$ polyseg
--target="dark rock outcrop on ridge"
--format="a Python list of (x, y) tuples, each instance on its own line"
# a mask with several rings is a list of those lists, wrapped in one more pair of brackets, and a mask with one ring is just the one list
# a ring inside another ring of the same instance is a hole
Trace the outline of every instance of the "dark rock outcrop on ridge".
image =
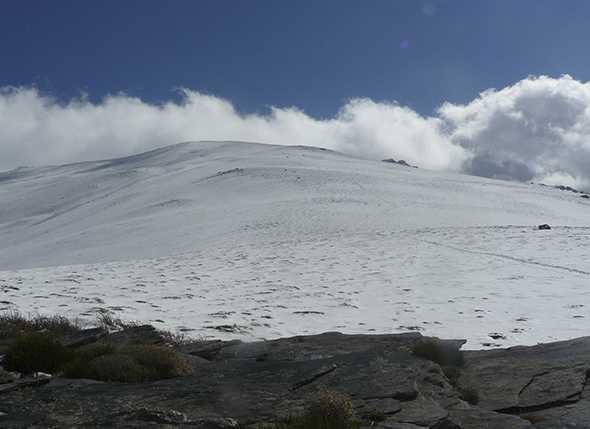
[[(424, 337), (417, 333), (389, 335), (345, 335), (338, 333), (326, 333), (320, 335), (295, 337), (263, 342), (244, 343), (236, 341), (203, 341), (176, 346), (180, 353), (192, 356), (194, 375), (140, 384), (108, 383), (59, 377), (11, 381), (0, 384), (0, 428), (77, 427), (120, 427), (255, 428), (301, 412), (307, 399), (322, 388), (350, 395), (357, 417), (380, 414), (380, 419), (365, 426), (386, 429), (461, 429), (590, 428), (590, 392), (587, 388), (590, 365), (590, 337), (529, 347), (463, 352), (461, 360), (450, 366), (436, 351), (456, 353), (464, 342), (459, 340), (441, 340)], [(133, 332), (118, 334), (116, 339), (126, 343), (136, 335), (154, 332), (144, 327), (135, 327)], [(434, 345), (432, 359), (441, 362), (442, 366), (426, 357), (429, 347), (416, 347), (425, 343)], [(93, 331), (87, 338), (104, 337)]]
[(382, 162), (391, 163), (397, 164), (406, 167), (415, 168), (419, 168), (417, 166), (409, 164), (409, 163), (404, 160), (396, 160), (392, 158), (388, 158), (390, 159), (383, 159)]

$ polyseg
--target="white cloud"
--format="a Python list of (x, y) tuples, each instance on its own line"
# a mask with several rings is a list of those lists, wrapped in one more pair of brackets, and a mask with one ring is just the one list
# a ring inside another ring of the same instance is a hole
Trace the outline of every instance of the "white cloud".
[(472, 152), (473, 157), (464, 167), (467, 172), (486, 176), (522, 180), (554, 182), (561, 179), (568, 182), (563, 184), (584, 188), (590, 185), (590, 83), (582, 83), (567, 75), (557, 79), (544, 76), (528, 78), (501, 90), (487, 90), (476, 99), (465, 105), (444, 104), (438, 111), (439, 118), (445, 123), (445, 132), (451, 140)]
[(430, 169), (462, 170), (479, 175), (527, 181), (563, 182), (567, 185), (584, 188), (590, 187), (590, 83), (582, 83), (568, 76), (552, 78), (542, 76), (527, 78), (505, 89), (485, 91), (466, 105), (444, 103), (433, 117), (425, 117), (408, 108), (395, 103), (380, 103), (367, 99), (352, 99), (332, 118), (316, 119), (295, 108), (272, 108), (267, 115), (240, 115), (227, 100), (184, 89), (180, 101), (156, 105), (122, 94), (109, 96), (96, 104), (82, 97), (64, 103), (43, 94), (34, 88), (5, 88), (0, 90), (0, 170), (23, 165), (53, 164), (121, 156), (181, 141), (196, 140), (242, 140), (291, 145), (301, 144), (319, 146), (369, 158), (395, 157)]
[(437, 119), (422, 117), (410, 109), (394, 104), (376, 103), (367, 99), (355, 99), (346, 104), (334, 118), (323, 120), (314, 119), (296, 108), (273, 108), (268, 115), (239, 115), (229, 101), (185, 89), (179, 103), (170, 102), (160, 105), (153, 105), (123, 94), (106, 97), (101, 103), (94, 104), (82, 98), (63, 103), (42, 94), (34, 88), (5, 88), (0, 94), (0, 168), (6, 169), (21, 165), (51, 164), (119, 156), (181, 141), (194, 140), (241, 140), (291, 145), (303, 144), (325, 147), (371, 158), (398, 156), (428, 168), (439, 169), (459, 169), (467, 154), (463, 149), (453, 144), (441, 134), (440, 123)]

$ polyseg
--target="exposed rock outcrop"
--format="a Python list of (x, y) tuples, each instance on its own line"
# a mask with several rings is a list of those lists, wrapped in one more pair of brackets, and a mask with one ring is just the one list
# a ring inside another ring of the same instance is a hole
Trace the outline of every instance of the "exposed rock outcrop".
[(388, 158), (390, 159), (383, 159), (382, 162), (391, 163), (397, 164), (406, 167), (415, 168), (419, 168), (417, 166), (409, 164), (409, 163), (404, 160), (396, 160), (392, 158)]
[[(590, 337), (530, 347), (464, 352), (460, 366), (449, 367), (434, 353), (431, 360), (423, 352), (416, 356), (416, 345), (430, 340), (417, 333), (393, 335), (344, 335), (337, 332), (252, 343), (214, 341), (180, 345), (178, 351), (194, 357), (191, 361), (195, 368), (194, 375), (142, 384), (120, 384), (53, 377), (34, 382), (5, 383), (0, 391), (0, 427), (141, 427), (252, 428), (301, 412), (306, 399), (322, 388), (350, 395), (357, 416), (381, 415), (379, 421), (367, 422), (367, 427), (398, 429), (558, 428), (563, 427), (590, 428), (590, 405), (587, 388), (590, 365)], [(126, 344), (138, 335), (147, 335), (158, 343), (155, 333), (147, 327), (138, 327), (114, 337)], [(464, 342), (453, 340), (435, 340), (443, 350), (458, 350)]]

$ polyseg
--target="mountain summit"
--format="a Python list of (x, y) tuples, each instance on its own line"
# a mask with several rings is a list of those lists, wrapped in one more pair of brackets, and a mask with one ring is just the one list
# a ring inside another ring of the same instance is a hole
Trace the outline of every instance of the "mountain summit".
[[(0, 290), (3, 294), (0, 309), (25, 308), (45, 313), (64, 312), (88, 316), (99, 307), (122, 313), (127, 317), (212, 336), (263, 338), (335, 330), (356, 333), (418, 330), (436, 336), (468, 338), (467, 346), (476, 348), (537, 342), (583, 335), (590, 327), (581, 316), (578, 304), (585, 301), (590, 271), (587, 266), (590, 202), (573, 193), (546, 187), (409, 168), (392, 163), (359, 159), (319, 148), (299, 146), (278, 146), (233, 142), (184, 143), (125, 158), (52, 167), (24, 168), (0, 174)], [(537, 323), (540, 312), (552, 312), (551, 325)], [(538, 224), (551, 224), (551, 230), (538, 230)]]

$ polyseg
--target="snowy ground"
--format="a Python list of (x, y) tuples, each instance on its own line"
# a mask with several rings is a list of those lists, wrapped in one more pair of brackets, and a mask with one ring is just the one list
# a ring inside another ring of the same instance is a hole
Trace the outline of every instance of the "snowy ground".
[[(198, 336), (251, 339), (336, 330), (350, 333), (419, 331), (428, 335), (468, 339), (467, 348), (482, 348), (536, 343), (585, 335), (590, 331), (590, 226), (590, 202), (575, 194), (544, 187), (418, 170), (380, 162), (360, 160), (320, 149), (232, 143), (197, 143), (179, 145), (125, 159), (36, 169), (21, 169), (0, 175), (0, 309), (92, 318), (97, 308), (109, 308), (122, 318), (145, 321)], [(536, 231), (533, 226), (547, 222), (555, 227), (549, 231)]]

